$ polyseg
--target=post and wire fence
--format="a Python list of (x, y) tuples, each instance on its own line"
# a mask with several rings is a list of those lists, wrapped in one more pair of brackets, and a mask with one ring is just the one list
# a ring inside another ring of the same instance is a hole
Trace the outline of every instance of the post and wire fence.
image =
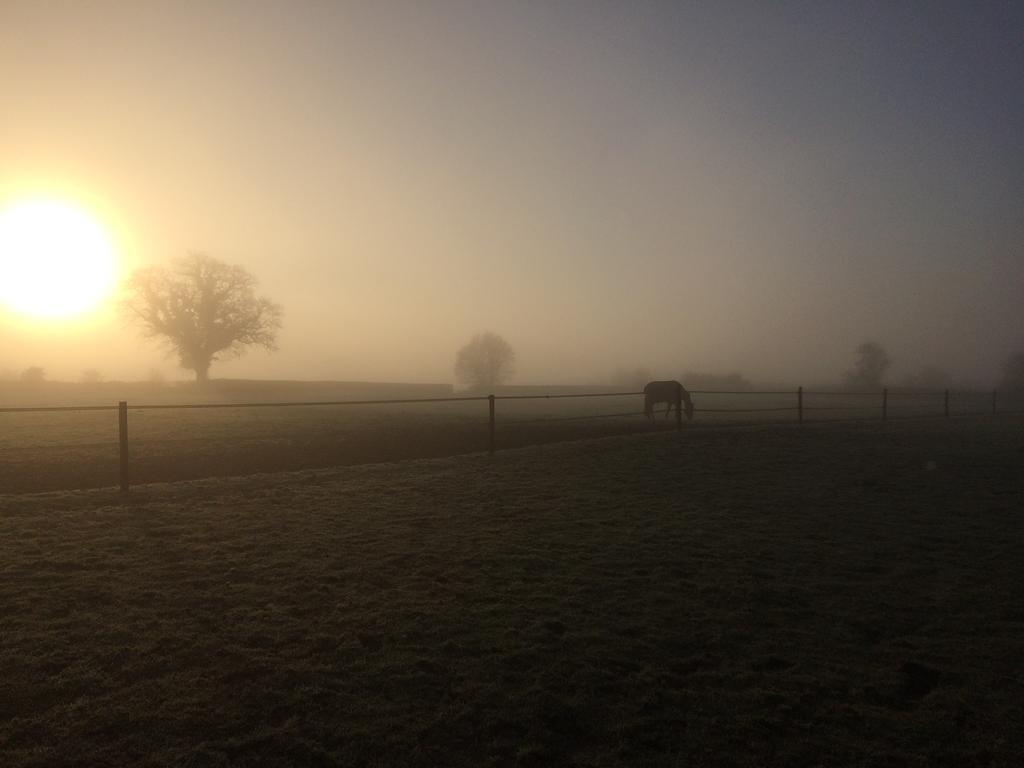
[[(799, 423), (845, 418), (866, 418), (848, 415), (854, 412), (885, 421), (893, 417), (906, 418), (912, 415), (951, 418), (951, 390), (925, 392), (883, 389), (879, 391), (808, 391), (801, 386), (794, 390), (693, 390), (688, 393), (695, 401), (707, 403), (702, 407), (694, 406), (693, 413), (709, 415), (718, 424), (720, 417), (761, 420), (765, 417), (791, 414), (790, 419)], [(1, 407), (0, 413), (19, 413), (107, 411), (116, 410), (118, 415), (118, 483), (121, 491), (128, 492), (133, 482), (129, 437), (129, 411), (240, 409), (377, 406), (405, 404), (469, 403), (486, 401), (488, 418), (486, 438), (487, 452), (493, 454), (498, 448), (499, 400), (508, 403), (536, 401), (555, 401), (609, 398), (644, 397), (644, 392), (594, 392), (586, 393), (479, 395), (453, 397), (355, 400), (232, 403), (154, 404), (131, 405), (123, 400), (115, 406), (73, 406)], [(654, 415), (648, 408), (626, 412), (598, 413), (588, 411), (571, 415), (516, 418), (510, 414), (501, 424), (510, 428), (532, 424), (588, 421), (598, 419), (627, 419)], [(969, 407), (956, 415), (998, 413), (998, 391), (988, 393), (968, 392), (954, 393), (961, 401), (969, 401)], [(682, 391), (674, 402), (666, 404), (664, 429), (671, 411), (675, 409), (674, 430), (684, 430)], [(736, 398), (771, 398), (770, 403), (757, 407), (736, 407)], [(727, 397), (725, 404), (716, 401)]]

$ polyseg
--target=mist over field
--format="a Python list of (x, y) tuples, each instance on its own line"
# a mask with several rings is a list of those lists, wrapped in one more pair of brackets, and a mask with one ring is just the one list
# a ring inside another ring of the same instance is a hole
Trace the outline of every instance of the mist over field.
[[(655, 376), (739, 372), (755, 382), (840, 383), (861, 341), (875, 339), (889, 351), (893, 381), (936, 366), (956, 383), (990, 385), (1024, 341), (1021, 306), (1024, 176), (1018, 138), (1024, 133), (1022, 10), (1018, 4), (847, 4), (519, 3), (42, 3), (6, 0), (0, 7), (0, 58), (6, 105), (0, 131), (0, 203), (37, 190), (58, 190), (84, 202), (114, 234), (124, 280), (135, 270), (198, 251), (249, 269), (284, 313), (276, 354), (254, 349), (238, 359), (214, 363), (213, 377), (451, 382), (456, 350), (477, 332), (499, 332), (516, 350), (516, 383), (603, 383), (618, 369), (644, 366)], [(118, 314), (114, 295), (94, 313), (69, 321), (39, 321), (0, 309), (0, 374), (40, 365), (51, 379), (76, 380), (89, 368), (112, 380), (192, 376)]]
[(0, 0), (0, 768), (52, 766), (705, 766), (1019, 766), (1024, 749), (1024, 473), (1024, 86), (1024, 2), (703, 0)]

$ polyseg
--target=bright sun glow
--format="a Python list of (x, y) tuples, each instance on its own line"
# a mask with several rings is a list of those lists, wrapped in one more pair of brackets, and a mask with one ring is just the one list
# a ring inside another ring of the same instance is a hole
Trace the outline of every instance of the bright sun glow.
[(116, 262), (113, 248), (104, 230), (89, 216), (74, 206), (52, 200), (34, 200), (16, 204), (0, 212), (0, 302), (22, 314), (44, 317), (66, 317), (83, 313), (95, 307), (114, 291)]

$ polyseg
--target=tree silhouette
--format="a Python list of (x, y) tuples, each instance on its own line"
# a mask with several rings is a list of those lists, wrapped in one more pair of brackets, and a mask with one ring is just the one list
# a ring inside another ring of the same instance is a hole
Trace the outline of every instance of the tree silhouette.
[(457, 379), (471, 388), (490, 388), (508, 381), (514, 373), (512, 367), (515, 357), (514, 350), (500, 335), (489, 332), (473, 336), (471, 341), (461, 348), (456, 354), (455, 372)]
[(872, 341), (866, 341), (858, 346), (855, 350), (858, 356), (854, 370), (847, 373), (846, 378), (846, 385), (853, 389), (879, 389), (882, 385), (882, 375), (891, 363), (889, 356), (880, 345)]
[(23, 370), (20, 374), (19, 378), (22, 383), (34, 385), (42, 384), (46, 379), (46, 373), (45, 369), (39, 366), (32, 366)]
[(216, 360), (239, 356), (250, 344), (274, 351), (277, 332), (281, 326), (282, 308), (269, 299), (255, 295), (256, 278), (242, 267), (225, 263), (204, 254), (193, 253), (174, 262), (171, 270), (154, 266), (136, 271), (129, 282), (130, 297), (124, 302), (127, 313), (142, 326), (145, 335), (161, 339), (177, 354), (181, 367), (195, 371), (197, 382), (208, 381), (210, 365)]

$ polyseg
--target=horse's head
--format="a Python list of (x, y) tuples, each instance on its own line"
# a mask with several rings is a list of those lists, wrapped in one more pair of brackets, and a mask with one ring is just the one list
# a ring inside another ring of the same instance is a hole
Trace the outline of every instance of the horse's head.
[(683, 400), (684, 410), (687, 420), (692, 420), (694, 412), (694, 404), (688, 393), (684, 391)]

